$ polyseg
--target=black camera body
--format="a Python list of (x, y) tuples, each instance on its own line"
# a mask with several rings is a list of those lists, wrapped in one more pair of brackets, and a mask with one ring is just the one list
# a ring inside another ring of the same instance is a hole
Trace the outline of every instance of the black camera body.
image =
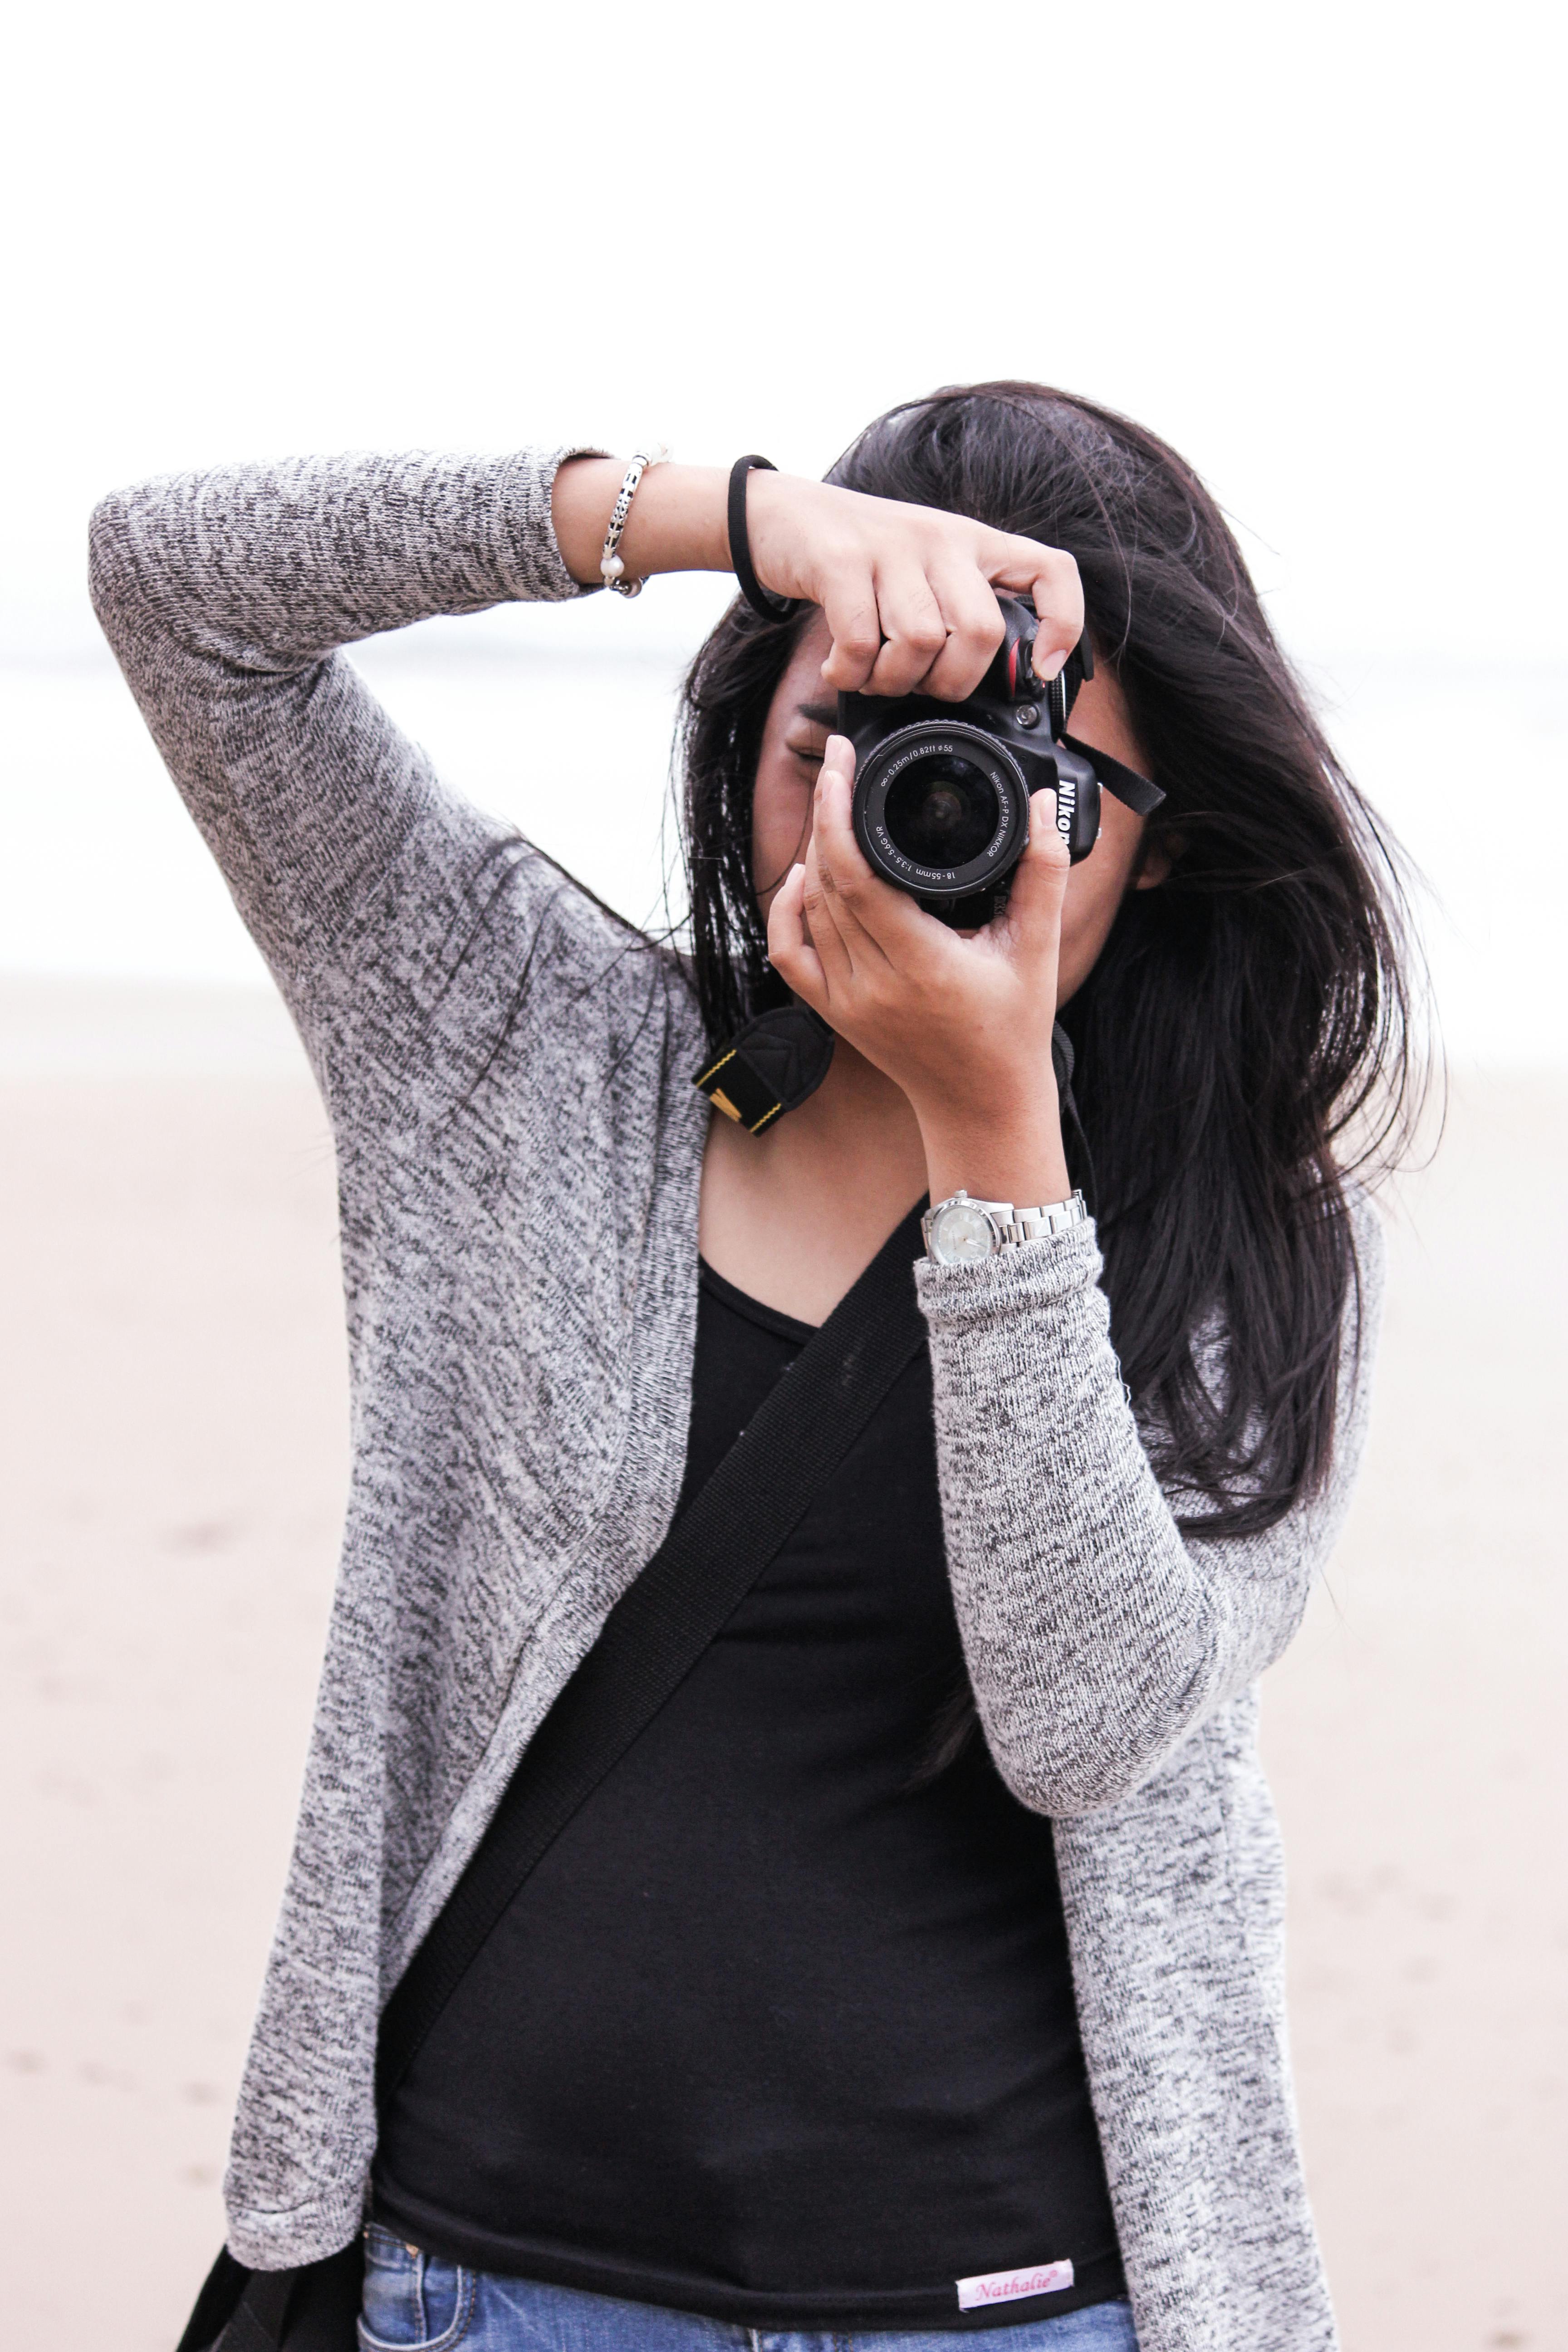
[(1090, 855), (1100, 834), (1101, 784), (1144, 815), (1164, 797), (1156, 785), (1067, 734), (1068, 719), (1079, 688), (1094, 668), (1087, 633), (1055, 681), (1037, 680), (1030, 661), (1037, 624), (1033, 610), (1015, 597), (998, 596), (1005, 625), (1004, 641), (974, 693), (961, 704), (919, 696), (897, 698), (846, 693), (838, 697), (837, 729), (853, 742), (857, 762), (852, 816), (858, 840), (874, 871), (953, 928), (979, 928), (1005, 906), (1013, 873), (1029, 839), (1029, 795), (1046, 786), (1056, 792), (1056, 822), (1075, 864)]

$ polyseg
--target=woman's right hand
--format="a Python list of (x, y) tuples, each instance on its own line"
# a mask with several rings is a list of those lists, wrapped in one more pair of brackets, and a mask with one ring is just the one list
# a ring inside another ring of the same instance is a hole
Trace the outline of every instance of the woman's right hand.
[(1043, 680), (1055, 676), (1082, 635), (1085, 609), (1076, 562), (1065, 552), (942, 509), (878, 499), (795, 477), (753, 472), (748, 486), (748, 525), (753, 565), (763, 585), (783, 595), (803, 598), (822, 609), (833, 640), (823, 677), (835, 689), (897, 696), (917, 691), (957, 700), (974, 690), (1002, 640), (1002, 621), (994, 591), (998, 586), (1033, 599), (1040, 625), (1033, 667)]
[[(874, 498), (794, 476), (758, 471), (749, 477), (747, 522), (753, 566), (766, 589), (821, 607), (833, 642), (821, 675), (832, 689), (897, 696), (917, 691), (958, 701), (974, 690), (1003, 638), (997, 589), (1031, 598), (1040, 623), (1033, 667), (1044, 680), (1055, 676), (1081, 635), (1085, 611), (1077, 565), (1065, 552), (945, 510)], [(728, 476), (720, 470), (661, 464), (644, 474), (619, 548), (629, 576), (688, 569), (731, 570), (726, 521)], [(584, 458), (567, 463), (556, 477), (553, 510), (558, 541), (569, 569), (583, 583), (596, 582), (604, 532), (626, 467), (620, 459)]]

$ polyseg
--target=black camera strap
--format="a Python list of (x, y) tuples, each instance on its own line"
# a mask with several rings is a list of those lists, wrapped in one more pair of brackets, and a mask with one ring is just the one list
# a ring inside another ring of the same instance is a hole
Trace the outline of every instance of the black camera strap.
[(1163, 803), (1167, 795), (1160, 786), (1099, 749), (1064, 732), (1058, 740), (1091, 764), (1102, 786), (1137, 815), (1148, 817)]
[(832, 1061), (837, 1037), (828, 1024), (800, 999), (792, 997), (787, 1003), (766, 1010), (749, 1022), (695, 1073), (693, 1082), (724, 1116), (758, 1134), (783, 1113), (797, 1108), (823, 1083)]

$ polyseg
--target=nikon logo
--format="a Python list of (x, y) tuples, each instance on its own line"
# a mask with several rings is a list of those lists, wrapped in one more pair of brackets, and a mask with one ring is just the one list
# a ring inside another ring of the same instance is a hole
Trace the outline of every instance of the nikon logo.
[(1058, 784), (1056, 826), (1064, 838), (1070, 838), (1078, 796), (1076, 782), (1067, 778), (1061, 778)]

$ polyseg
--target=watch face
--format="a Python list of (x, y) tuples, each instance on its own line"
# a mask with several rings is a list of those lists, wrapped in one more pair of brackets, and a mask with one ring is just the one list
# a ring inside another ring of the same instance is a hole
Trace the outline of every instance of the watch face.
[(943, 1207), (933, 1219), (931, 1230), (931, 1252), (941, 1263), (960, 1264), (976, 1263), (992, 1256), (997, 1244), (990, 1219), (977, 1204), (961, 1201)]

